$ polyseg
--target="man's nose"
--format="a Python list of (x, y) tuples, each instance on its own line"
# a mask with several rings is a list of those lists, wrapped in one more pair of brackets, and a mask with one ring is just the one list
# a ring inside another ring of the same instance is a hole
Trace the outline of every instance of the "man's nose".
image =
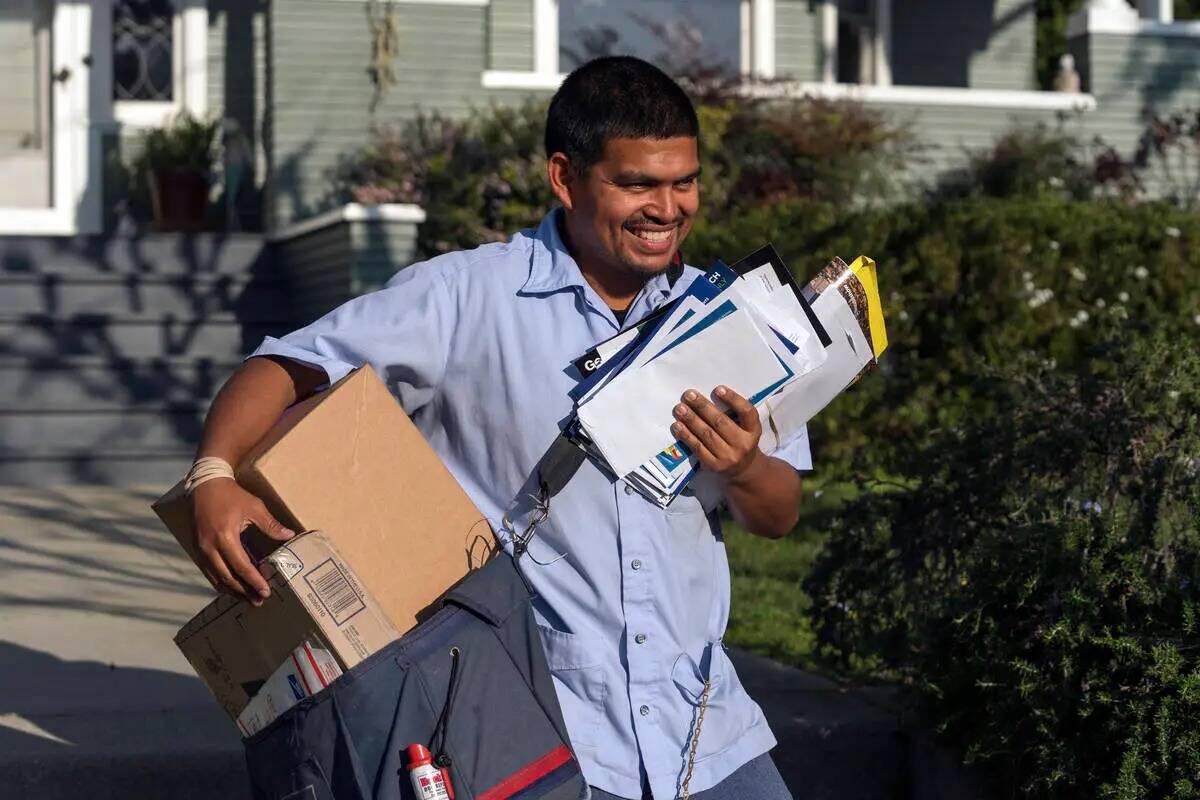
[(674, 186), (667, 185), (658, 188), (650, 199), (650, 203), (644, 208), (643, 213), (650, 219), (661, 224), (672, 224), (678, 219), (679, 211), (679, 205), (674, 194)]

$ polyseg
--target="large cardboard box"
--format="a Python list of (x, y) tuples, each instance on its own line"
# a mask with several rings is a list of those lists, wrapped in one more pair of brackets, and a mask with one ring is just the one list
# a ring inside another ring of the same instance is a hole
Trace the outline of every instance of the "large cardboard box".
[(290, 657), (294, 648), (307, 641), (321, 646), (333, 655), (344, 672), (400, 635), (325, 533), (314, 531), (298, 536), (269, 555), (261, 568), (271, 587), (271, 596), (259, 607), (228, 595), (219, 596), (183, 627), (175, 637), (176, 644), (228, 714), (235, 719), (269, 676)]
[[(239, 483), (264, 501), (274, 516), (294, 531), (323, 530), (399, 633), (412, 628), (441, 594), (492, 555), (496, 541), (488, 524), (370, 366), (355, 370), (328, 390), (291, 407), (235, 470)], [(198, 558), (191, 500), (180, 483), (152, 506), (194, 561)]]

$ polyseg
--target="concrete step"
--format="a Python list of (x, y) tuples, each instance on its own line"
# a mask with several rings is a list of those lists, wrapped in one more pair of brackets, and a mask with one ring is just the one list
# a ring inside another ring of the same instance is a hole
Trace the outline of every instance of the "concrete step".
[(0, 486), (20, 486), (37, 487), (71, 485), (125, 486), (139, 484), (173, 484), (185, 475), (195, 455), (195, 447), (154, 450), (127, 450), (112, 448), (101, 451), (63, 447), (43, 447), (19, 452), (0, 450)]
[(95, 411), (168, 403), (195, 402), (207, 405), (220, 387), (241, 363), (241, 359), (180, 358), (114, 359), (92, 356), (34, 358), (0, 358), (0, 408), (54, 408), (85, 407)]
[(266, 257), (266, 246), (262, 235), (246, 234), (174, 234), (164, 233), (132, 237), (112, 236), (52, 237), (0, 237), (0, 274), (67, 274), (77, 276), (132, 273), (166, 275), (225, 274), (229, 275), (270, 274)]
[(159, 404), (109, 410), (95, 410), (87, 408), (19, 409), (0, 409), (0, 452), (13, 456), (42, 447), (67, 445), (76, 450), (95, 451), (100, 455), (111, 449), (139, 451), (144, 450), (182, 449), (198, 444), (202, 431), (205, 408), (199, 403)]
[(146, 314), (133, 316), (102, 314), (81, 314), (64, 318), (41, 314), (0, 317), (0, 356), (31, 358), (84, 355), (106, 355), (112, 357), (143, 358), (162, 356), (191, 356), (229, 359), (253, 350), (266, 334), (278, 334), (290, 327), (286, 321), (270, 322), (258, 319), (245, 324), (233, 314), (220, 312), (197, 319), (183, 316)]
[(43, 274), (17, 275), (0, 273), (0, 316), (36, 313), (65, 317), (80, 314), (110, 313), (124, 315), (155, 313), (200, 318), (214, 312), (236, 312), (242, 319), (281, 319), (289, 316), (287, 293), (281, 281), (233, 275), (204, 275), (170, 276), (132, 273), (81, 277), (61, 274)]

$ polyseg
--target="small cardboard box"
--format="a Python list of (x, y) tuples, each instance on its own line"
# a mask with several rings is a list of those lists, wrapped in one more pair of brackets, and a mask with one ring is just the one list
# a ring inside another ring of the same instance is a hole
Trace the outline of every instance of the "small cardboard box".
[[(264, 501), (271, 513), (292, 531), (323, 529), (398, 632), (410, 630), (440, 595), (492, 555), (496, 540), (487, 522), (370, 366), (352, 372), (328, 390), (291, 407), (235, 470), (240, 484)], [(180, 483), (152, 506), (194, 561), (198, 558), (191, 500)]]
[(303, 641), (319, 642), (335, 657), (344, 672), (400, 635), (331, 542), (333, 537), (317, 530), (298, 536), (269, 555), (262, 567), (272, 593), (260, 608), (231, 596), (220, 595), (182, 628), (174, 638), (177, 645), (228, 714), (235, 719), (266, 680)]

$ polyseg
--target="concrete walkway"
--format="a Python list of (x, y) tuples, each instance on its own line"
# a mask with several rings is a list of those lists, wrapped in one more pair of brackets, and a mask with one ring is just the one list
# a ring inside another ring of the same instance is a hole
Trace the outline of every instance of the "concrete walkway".
[(51, 798), (248, 798), (237, 733), (172, 643), (174, 632), (206, 603), (213, 591), (148, 508), (158, 490), (91, 487), (36, 489), (0, 487), (0, 788), (1, 796)]
[[(238, 734), (174, 646), (172, 636), (213, 595), (210, 587), (149, 509), (162, 487), (0, 487), (0, 788), (0, 796), (55, 798), (219, 798), (231, 800), (248, 797)], [(734, 653), (740, 677), (770, 718), (780, 744), (773, 754), (797, 799), (880, 800), (887, 798), (962, 798), (974, 796), (940, 774), (933, 752), (908, 733), (897, 695), (889, 690), (844, 690), (828, 681), (749, 654)]]

